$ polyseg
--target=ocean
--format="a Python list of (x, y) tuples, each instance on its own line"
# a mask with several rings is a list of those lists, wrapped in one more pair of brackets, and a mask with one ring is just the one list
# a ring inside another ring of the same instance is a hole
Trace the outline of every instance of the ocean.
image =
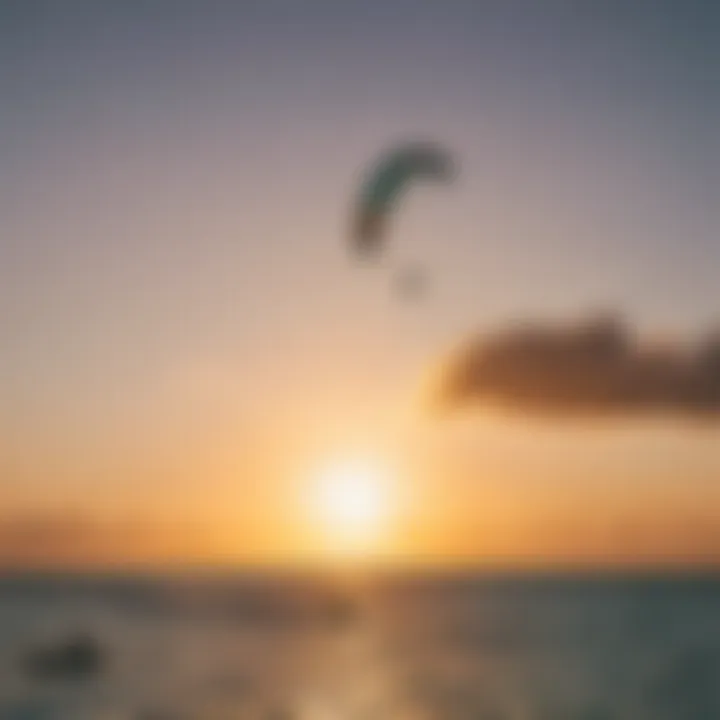
[[(720, 720), (720, 576), (625, 576), (440, 574), (382, 575), (339, 579), (327, 575), (246, 574), (135, 576), (7, 575), (0, 578), (0, 720), (203, 720), (252, 718), (266, 720), (421, 720)], [(33, 672), (27, 657), (62, 653), (63, 644), (81, 635), (98, 649), (97, 662), (84, 668), (59, 660), (49, 673)]]

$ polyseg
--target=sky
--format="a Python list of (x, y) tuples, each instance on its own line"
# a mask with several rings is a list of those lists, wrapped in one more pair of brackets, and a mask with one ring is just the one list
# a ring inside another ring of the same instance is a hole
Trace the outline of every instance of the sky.
[[(0, 4), (0, 534), (12, 539), (0, 561), (52, 553), (68, 524), (73, 528), (63, 563), (98, 546), (98, 525), (113, 528), (104, 559), (149, 551), (139, 527), (164, 548), (173, 541), (157, 527), (182, 528), (183, 553), (243, 559), (289, 557), (314, 534), (299, 509), (315, 469), (334, 458), (379, 457), (394, 468), (397, 516), (383, 552), (405, 558), (606, 561), (720, 558), (720, 457), (717, 430), (667, 422), (608, 422), (589, 426), (483, 414), (443, 424), (421, 418), (413, 403), (429, 372), (463, 337), (529, 319), (554, 321), (612, 308), (652, 337), (693, 336), (717, 323), (720, 206), (720, 10), (713, 0), (575, 1), (391, 0), (341, 3), (323, 0), (109, 2), (18, 0)], [(417, 187), (394, 219), (387, 266), (419, 263), (430, 272), (430, 292), (417, 304), (394, 301), (387, 268), (369, 272), (351, 262), (347, 240), (350, 206), (366, 165), (396, 141), (418, 136), (435, 138), (459, 156), (463, 170), (454, 188)], [(46, 544), (26, 540), (25, 528), (48, 528)]]

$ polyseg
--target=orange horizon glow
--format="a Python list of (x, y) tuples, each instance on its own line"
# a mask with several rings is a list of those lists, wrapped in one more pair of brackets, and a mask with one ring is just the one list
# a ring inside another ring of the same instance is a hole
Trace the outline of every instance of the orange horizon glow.
[[(110, 451), (101, 465), (128, 479), (113, 485), (97, 481), (77, 495), (68, 484), (63, 501), (33, 493), (33, 484), (3, 494), (0, 515), (0, 566), (108, 567), (177, 565), (319, 567), (405, 566), (478, 567), (568, 567), (717, 566), (720, 562), (720, 532), (716, 522), (720, 488), (711, 478), (719, 460), (712, 433), (679, 433), (672, 426), (607, 424), (591, 427), (535, 422), (488, 413), (444, 423), (427, 422), (411, 407), (394, 413), (358, 385), (336, 399), (299, 411), (302, 395), (273, 413), (255, 445), (237, 447), (241, 430), (232, 415), (198, 433), (190, 426), (191, 444), (175, 443), (138, 452), (131, 463)], [(223, 403), (213, 394), (227, 386), (220, 379), (191, 388), (191, 395)]]
[[(105, 519), (87, 515), (10, 515), (0, 518), (0, 568), (18, 567), (87, 568), (188, 566), (253, 567), (404, 567), (549, 568), (616, 568), (720, 566), (720, 537), (713, 509), (667, 502), (642, 509), (600, 507), (568, 501), (562, 505), (546, 498), (542, 506), (529, 496), (525, 505), (496, 502), (458, 512), (426, 504), (398, 503), (391, 488), (372, 487), (367, 495), (356, 483), (361, 473), (347, 481), (343, 466), (330, 464), (328, 473), (316, 474), (296, 512), (274, 517), (268, 513), (254, 519), (238, 517), (237, 522), (203, 519)], [(357, 509), (344, 503), (358, 498), (367, 504)]]

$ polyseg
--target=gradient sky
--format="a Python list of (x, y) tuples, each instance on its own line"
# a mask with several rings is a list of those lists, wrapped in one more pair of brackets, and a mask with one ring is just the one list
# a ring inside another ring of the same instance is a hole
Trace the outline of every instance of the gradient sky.
[[(466, 334), (525, 318), (556, 319), (616, 308), (648, 334), (695, 334), (718, 320), (720, 251), (720, 8), (714, 0), (546, 1), (303, 0), (130, 2), (13, 0), (0, 4), (0, 432), (0, 503), (7, 517), (77, 513), (99, 518), (205, 522), (221, 528), (227, 552), (288, 551), (276, 538), (291, 538), (303, 473), (326, 456), (377, 452), (403, 467), (406, 527), (396, 546), (411, 555), (585, 552), (589, 556), (719, 552), (720, 538), (711, 531), (720, 512), (720, 452), (717, 431), (656, 424), (569, 428), (509, 419), (477, 418), (453, 428), (420, 422), (408, 408), (423, 372)], [(433, 270), (431, 294), (415, 306), (392, 302), (388, 273), (364, 273), (351, 264), (345, 245), (349, 204), (362, 167), (389, 143), (416, 134), (437, 138), (460, 154), (464, 174), (453, 191), (418, 188), (395, 221), (391, 262), (417, 261)]]

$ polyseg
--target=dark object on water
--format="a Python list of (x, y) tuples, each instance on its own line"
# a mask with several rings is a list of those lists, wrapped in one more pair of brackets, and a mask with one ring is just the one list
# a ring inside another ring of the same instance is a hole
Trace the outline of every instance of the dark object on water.
[(27, 655), (24, 661), (24, 667), (27, 674), (37, 680), (62, 680), (83, 679), (97, 674), (102, 668), (105, 662), (102, 650), (97, 642), (90, 636), (78, 635), (56, 646), (36, 649)]

